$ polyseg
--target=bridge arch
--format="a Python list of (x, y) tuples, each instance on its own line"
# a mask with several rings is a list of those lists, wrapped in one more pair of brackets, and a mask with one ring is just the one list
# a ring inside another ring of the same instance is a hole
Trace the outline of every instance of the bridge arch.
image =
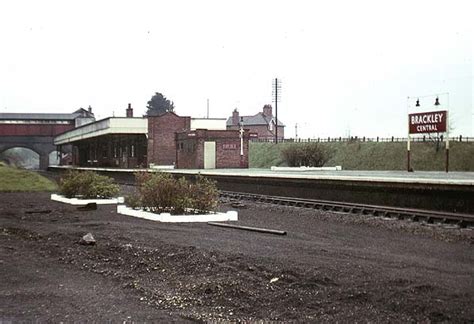
[(28, 169), (39, 169), (39, 157), (41, 156), (30, 148), (22, 147), (10, 147), (0, 152), (0, 159), (8, 163), (9, 164), (21, 167)]
[(52, 137), (43, 137), (35, 138), (19, 136), (0, 136), (0, 153), (4, 152), (12, 148), (23, 148), (31, 150), (39, 155), (39, 169), (44, 170), (48, 169), (49, 161), (49, 156), (51, 152), (56, 151), (56, 146), (52, 144)]

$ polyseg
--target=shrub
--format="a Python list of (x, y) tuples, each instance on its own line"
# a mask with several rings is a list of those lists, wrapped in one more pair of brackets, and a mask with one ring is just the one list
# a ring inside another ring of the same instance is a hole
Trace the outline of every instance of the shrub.
[(199, 213), (213, 211), (216, 209), (218, 201), (218, 191), (215, 182), (198, 175), (195, 183), (187, 181), (183, 177), (177, 180), (170, 174), (161, 172), (153, 173), (140, 172), (135, 174), (136, 180), (137, 192), (127, 198), (127, 204), (133, 208), (141, 206), (153, 212), (159, 213), (166, 212), (173, 214), (180, 214)]
[(78, 196), (88, 199), (101, 198), (109, 198), (117, 196), (119, 192), (119, 186), (113, 183), (113, 179), (109, 177), (100, 175), (93, 172), (87, 171), (83, 172), (71, 170), (66, 173), (65, 176), (60, 179), (59, 189), (60, 193), (66, 197), (70, 198)]
[(218, 203), (219, 193), (215, 181), (213, 181), (200, 175), (198, 175), (195, 183), (191, 185), (190, 192), (191, 199), (192, 203), (192, 208), (199, 212), (210, 211), (214, 211), (217, 207)]
[(286, 162), (288, 166), (293, 167), (303, 166), (312, 167), (321, 167), (330, 159), (331, 155), (329, 151), (317, 143), (314, 142), (312, 143), (293, 144), (287, 146), (282, 149), (282, 159)]

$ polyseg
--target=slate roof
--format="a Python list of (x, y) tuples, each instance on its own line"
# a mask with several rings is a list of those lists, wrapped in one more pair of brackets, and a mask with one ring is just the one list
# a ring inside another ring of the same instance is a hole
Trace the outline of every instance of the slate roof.
[(0, 113), (0, 120), (74, 120), (79, 117), (83, 116), (89, 113), (84, 109), (80, 109), (72, 113)]
[[(242, 117), (244, 125), (252, 126), (259, 125), (268, 125), (270, 122), (274, 117), (272, 116), (266, 116), (261, 112), (260, 112), (255, 115), (252, 116), (239, 116), (239, 118)], [(232, 120), (232, 116), (227, 119), (226, 126), (231, 126), (233, 125)], [(278, 121), (278, 126), (286, 126), (280, 121)]]

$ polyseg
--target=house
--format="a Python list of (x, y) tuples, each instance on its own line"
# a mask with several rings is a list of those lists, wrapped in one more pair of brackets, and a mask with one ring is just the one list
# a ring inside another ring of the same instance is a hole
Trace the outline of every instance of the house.
[[(236, 130), (240, 129), (240, 125), (242, 122), (244, 128), (251, 133), (256, 134), (259, 139), (263, 139), (272, 140), (275, 138), (276, 124), (277, 124), (276, 119), (273, 115), (272, 110), (272, 106), (268, 104), (263, 107), (263, 111), (251, 116), (240, 116), (238, 110), (236, 109), (233, 111), (232, 116), (228, 118), (226, 125), (228, 130)], [(278, 132), (277, 136), (279, 140), (284, 138), (284, 129), (285, 125), (280, 121), (278, 121)]]

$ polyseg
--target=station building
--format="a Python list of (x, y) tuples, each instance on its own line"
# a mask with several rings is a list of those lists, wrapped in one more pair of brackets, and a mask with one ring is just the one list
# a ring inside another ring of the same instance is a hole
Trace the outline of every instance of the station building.
[(176, 168), (248, 168), (248, 146), (249, 134), (248, 130), (226, 130), (226, 119), (218, 119), (182, 117), (172, 112), (168, 112), (158, 116), (140, 117), (133, 117), (133, 111), (129, 103), (126, 117), (111, 117), (70, 130), (55, 137), (54, 142), (60, 152), (65, 145), (72, 145), (72, 165), (97, 167), (134, 168), (144, 168), (152, 166), (172, 166)]
[(248, 168), (249, 163), (248, 156), (250, 134), (248, 130), (234, 131), (236, 130), (219, 130), (197, 129), (193, 131), (185, 131), (176, 134), (176, 142), (177, 146), (176, 163), (178, 169), (203, 169), (226, 168)]

